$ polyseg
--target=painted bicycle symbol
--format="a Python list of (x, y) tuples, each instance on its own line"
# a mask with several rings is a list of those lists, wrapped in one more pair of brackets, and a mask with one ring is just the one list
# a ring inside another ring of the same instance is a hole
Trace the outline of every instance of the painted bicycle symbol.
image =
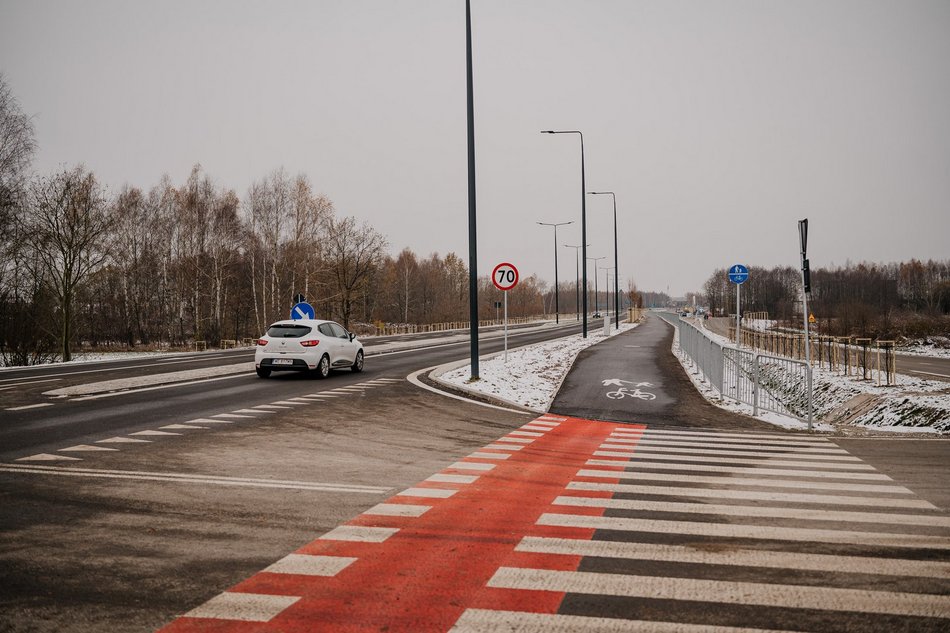
[(634, 389), (632, 390), (625, 387), (620, 387), (615, 391), (607, 392), (606, 396), (611, 399), (622, 399), (628, 396), (634, 398), (650, 401), (656, 398), (655, 394), (648, 392), (644, 392), (639, 389)]
[[(615, 386), (618, 388), (614, 391), (610, 391), (605, 394), (607, 398), (616, 400), (628, 397), (649, 401), (654, 400), (656, 395), (647, 391), (641, 391), (640, 387), (653, 387), (652, 383), (644, 382), (635, 382), (618, 379), (607, 379), (602, 381), (603, 386)], [(624, 384), (630, 385), (634, 388), (625, 387)]]

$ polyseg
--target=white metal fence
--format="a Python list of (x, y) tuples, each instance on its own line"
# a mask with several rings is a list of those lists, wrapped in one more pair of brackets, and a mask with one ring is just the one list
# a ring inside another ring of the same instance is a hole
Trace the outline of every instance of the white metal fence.
[(699, 328), (673, 314), (660, 313), (661, 317), (677, 329), (680, 353), (689, 361), (695, 372), (724, 398), (728, 398), (753, 406), (753, 415), (758, 415), (760, 410), (770, 411), (806, 421), (811, 430), (813, 421), (812, 376), (811, 369), (804, 361), (739, 349), (734, 346), (720, 344), (709, 337)]

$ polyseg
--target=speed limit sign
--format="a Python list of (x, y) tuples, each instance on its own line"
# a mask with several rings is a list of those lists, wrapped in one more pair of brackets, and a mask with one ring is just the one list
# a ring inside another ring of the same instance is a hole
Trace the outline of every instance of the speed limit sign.
[(492, 282), (499, 290), (506, 291), (513, 289), (517, 285), (519, 278), (519, 274), (517, 268), (513, 265), (509, 263), (501, 263), (496, 266), (492, 273)]

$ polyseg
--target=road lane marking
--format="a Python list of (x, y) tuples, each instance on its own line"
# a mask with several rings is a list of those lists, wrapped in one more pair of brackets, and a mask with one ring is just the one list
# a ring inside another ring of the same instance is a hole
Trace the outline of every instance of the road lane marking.
[[(50, 379), (37, 380), (33, 380), (20, 382), (16, 382), (13, 384), (7, 385), (0, 387), (0, 391), (12, 389), (25, 385), (35, 384), (49, 382), (58, 381), (63, 380), (60, 378), (48, 378)], [(8, 382), (12, 380), (22, 380), (20, 379), (7, 379), (0, 382)]]
[(654, 473), (639, 471), (623, 471), (582, 469), (578, 472), (577, 477), (617, 479), (634, 479), (640, 481), (655, 481), (747, 487), (794, 488), (817, 490), (827, 490), (849, 492), (884, 493), (914, 495), (912, 491), (900, 485), (823, 482), (773, 479), (763, 479), (736, 477), (728, 475), (719, 476), (685, 475), (669, 473)]
[(446, 483), (469, 484), (476, 481), (480, 478), (475, 475), (443, 474), (441, 473), (436, 473), (425, 479), (425, 481), (437, 483)]
[(527, 437), (532, 438), (543, 437), (544, 433), (538, 432), (519, 430), (515, 430), (508, 433), (509, 436)]
[(625, 484), (613, 484), (594, 482), (571, 482), (566, 489), (573, 490), (611, 492), (668, 496), (672, 495), (702, 498), (736, 499), (778, 502), (901, 508), (937, 510), (936, 506), (922, 499), (865, 497), (852, 496), (752, 491), (729, 489), (715, 489), (665, 486), (652, 486)]
[(729, 449), (740, 450), (755, 448), (761, 451), (774, 451), (779, 454), (787, 452), (792, 453), (803, 453), (820, 455), (847, 454), (846, 450), (840, 448), (783, 446), (773, 445), (730, 443), (719, 444), (714, 442), (686, 440), (642, 439), (637, 442), (637, 446), (657, 446), (682, 448), (691, 447), (717, 449)]
[(650, 620), (626, 620), (602, 617), (540, 613), (533, 612), (478, 609), (466, 609), (457, 621), (449, 633), (496, 633), (500, 631), (515, 631), (519, 633), (793, 633), (781, 630), (681, 623)]
[[(696, 455), (747, 457), (774, 457), (786, 459), (841, 461), (848, 461), (861, 462), (859, 458), (849, 455), (818, 455), (810, 453), (793, 453), (745, 451), (699, 449), (660, 447), (650, 447), (649, 451), (653, 453), (662, 453)], [(630, 457), (635, 457), (636, 453), (632, 451), (623, 452), (611, 451), (598, 451), (593, 454), (599, 456)]]
[(327, 577), (333, 577), (359, 559), (352, 557), (299, 554), (290, 554), (266, 568), (262, 571), (272, 573)]
[(907, 370), (911, 373), (926, 375), (942, 377), (946, 378), (950, 378), (950, 374), (938, 373), (921, 371), (917, 370)]
[(18, 462), (25, 461), (81, 461), (81, 458), (78, 458), (61, 455), (44, 453), (20, 458), (13, 460)]
[(239, 414), (252, 414), (251, 417), (255, 417), (260, 414), (265, 413), (275, 413), (275, 411), (262, 410), (256, 409), (239, 409), (232, 412)]
[(399, 528), (374, 527), (342, 525), (319, 537), (319, 540), (332, 540), (358, 542), (383, 543), (394, 534), (399, 533)]
[(784, 569), (893, 576), (950, 578), (950, 562), (938, 561), (886, 558), (886, 563), (879, 557), (804, 553), (750, 549), (700, 549), (688, 546), (630, 542), (559, 538), (550, 538), (526, 536), (517, 547), (515, 551), (523, 552), (681, 563)]
[(621, 466), (628, 472), (633, 472), (641, 469), (712, 472), (755, 475), (809, 478), (820, 478), (863, 480), (894, 481), (888, 475), (881, 473), (828, 471), (809, 469), (784, 469), (761, 467), (749, 467), (723, 466), (707, 464), (653, 462), (636, 462), (626, 461), (588, 460), (587, 465), (596, 465)]
[(505, 460), (509, 458), (511, 454), (499, 453), (472, 452), (467, 458), (482, 459), (501, 460)]
[(720, 505), (715, 504), (676, 502), (664, 502), (595, 497), (561, 496), (555, 499), (553, 505), (606, 508), (651, 512), (686, 513), (748, 517), (782, 518), (808, 521), (849, 522), (880, 524), (913, 525), (935, 527), (950, 527), (950, 517), (929, 515), (896, 514), (880, 512), (865, 512), (776, 507)]
[(742, 433), (726, 432), (704, 431), (686, 431), (666, 429), (651, 429), (647, 428), (642, 432), (647, 435), (671, 435), (689, 437), (693, 437), (751, 439), (759, 439), (807, 441), (817, 443), (832, 443), (826, 438), (774, 433)]
[(144, 430), (137, 432), (131, 433), (128, 435), (135, 436), (180, 436), (182, 433), (177, 433), (165, 431), (155, 430)]
[(268, 622), (280, 613), (298, 601), (300, 597), (232, 592), (224, 592), (196, 608), (184, 614), (185, 618), (197, 618), (251, 622)]
[(782, 527), (736, 524), (625, 518), (547, 513), (539, 518), (537, 524), (543, 526), (584, 528), (628, 532), (638, 532), (766, 540), (825, 543), (925, 549), (950, 549), (950, 537), (897, 533)]
[(381, 516), (419, 517), (433, 507), (428, 505), (408, 504), (402, 504), (380, 503), (367, 510), (362, 514)]
[(178, 382), (147, 387), (126, 389), (75, 398), (71, 400), (77, 402), (82, 401), (93, 400), (144, 392), (182, 387), (251, 376), (253, 373), (249, 372), (189, 381)]
[[(725, 444), (740, 444), (744, 447), (748, 445), (754, 447), (770, 448), (775, 447), (781, 448), (790, 447), (803, 447), (820, 448), (837, 447), (828, 443), (799, 442), (793, 441), (771, 441), (755, 440), (745, 441), (728, 438), (714, 439), (703, 439), (702, 443), (691, 440), (684, 440), (678, 436), (651, 436), (650, 440), (671, 442), (678, 446), (682, 445), (697, 446), (701, 445), (714, 447)], [(605, 442), (621, 444), (647, 444), (646, 438), (628, 438), (621, 436), (612, 436)]]
[(269, 404), (263, 404), (261, 405), (257, 405), (253, 407), (254, 409), (267, 410), (284, 410), (288, 410), (293, 408), (290, 406), (288, 406)]
[[(269, 488), (352, 493), (353, 494), (372, 494), (376, 495), (388, 493), (392, 488), (377, 487), (352, 484), (260, 479), (194, 474), (112, 470), (0, 463), (0, 471), (18, 473), (45, 474), (59, 476), (156, 481)], [(65, 457), (61, 459), (75, 459)]]
[(506, 442), (526, 445), (531, 443), (535, 440), (531, 439), (514, 437), (507, 436), (503, 436), (495, 440), (495, 442)]
[(412, 487), (397, 493), (396, 496), (418, 497), (427, 498), (448, 498), (456, 494), (459, 491), (452, 489), (426, 488), (416, 487)]
[(207, 429), (208, 427), (194, 425), (188, 424), (171, 424), (158, 427), (161, 429), (179, 430), (198, 429)]
[(524, 447), (520, 445), (512, 444), (493, 444), (485, 445), (484, 449), (506, 450), (517, 451), (522, 450)]
[(46, 407), (53, 406), (53, 403), (41, 403), (39, 404), (35, 404), (15, 407), (11, 407), (6, 409), (8, 411), (20, 411), (33, 409)]
[(224, 413), (211, 416), (212, 418), (231, 419), (252, 419), (256, 416), (248, 415), (244, 415), (232, 413)]
[(771, 607), (945, 618), (950, 611), (950, 596), (836, 588), (826, 587), (641, 576), (501, 567), (488, 583), (488, 587), (552, 592), (575, 593), (661, 600), (690, 601)]
[(118, 449), (100, 446), (84, 445), (76, 445), (71, 447), (59, 449), (59, 452), (86, 452), (109, 451), (117, 451)]
[(497, 466), (495, 464), (475, 462), (463, 462), (455, 462), (447, 467), (448, 469), (465, 470), (488, 471), (493, 469)]
[(658, 461), (670, 463), (697, 462), (713, 462), (727, 464), (761, 465), (823, 469), (859, 470), (871, 471), (876, 470), (873, 466), (862, 462), (851, 462), (847, 463), (827, 462), (789, 461), (782, 459), (765, 458), (761, 459), (750, 458), (718, 457), (710, 457), (644, 452), (636, 451), (630, 459), (598, 460), (591, 460), (591, 462), (605, 462), (605, 464), (591, 464), (595, 465), (607, 465), (630, 464), (643, 461)]
[(550, 431), (553, 427), (542, 426), (530, 423), (519, 428), (522, 430), (531, 431), (537, 431), (546, 432)]
[(184, 424), (189, 425), (216, 424), (232, 424), (233, 422), (228, 420), (220, 419), (216, 419), (212, 418), (198, 418), (186, 421)]
[(152, 441), (143, 439), (127, 437), (116, 436), (114, 437), (96, 441), (96, 443), (149, 443)]

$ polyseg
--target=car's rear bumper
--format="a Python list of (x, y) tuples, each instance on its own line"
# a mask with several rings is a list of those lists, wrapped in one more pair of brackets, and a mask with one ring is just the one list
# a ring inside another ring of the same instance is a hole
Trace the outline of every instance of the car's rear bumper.
[[(263, 358), (255, 365), (261, 369), (267, 369), (273, 371), (306, 371), (312, 369), (305, 360), (298, 358), (289, 359), (275, 358)], [(288, 360), (292, 361), (291, 365), (284, 362), (274, 362), (277, 361), (285, 361)]]

